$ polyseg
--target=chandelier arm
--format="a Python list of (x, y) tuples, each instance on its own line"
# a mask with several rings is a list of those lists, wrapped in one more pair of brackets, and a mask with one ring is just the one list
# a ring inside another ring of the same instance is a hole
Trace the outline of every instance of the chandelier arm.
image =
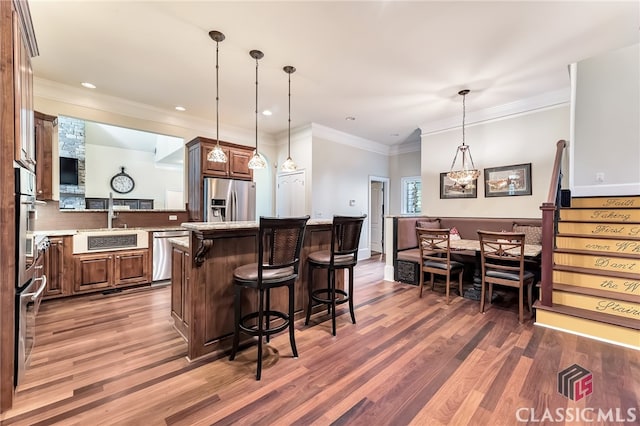
[(456, 149), (456, 153), (453, 160), (450, 170), (451, 171), (455, 170), (454, 169), (454, 168), (457, 158), (458, 152), (459, 154), (459, 149)]

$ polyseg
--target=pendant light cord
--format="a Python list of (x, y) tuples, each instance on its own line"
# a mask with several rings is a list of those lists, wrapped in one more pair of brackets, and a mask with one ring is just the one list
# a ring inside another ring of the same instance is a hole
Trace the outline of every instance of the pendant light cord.
[(258, 154), (258, 58), (256, 58), (256, 78), (255, 83), (256, 87), (255, 100), (255, 130), (256, 150), (256, 154)]
[(291, 116), (291, 73), (288, 73), (288, 156), (289, 160), (291, 158), (290, 153), (290, 138)]
[(465, 143), (465, 129), (466, 109), (466, 94), (467, 93), (463, 94), (463, 107), (462, 126), (462, 144), (464, 147)]
[(216, 141), (219, 146), (219, 71), (218, 58), (219, 46), (219, 42), (216, 41)]

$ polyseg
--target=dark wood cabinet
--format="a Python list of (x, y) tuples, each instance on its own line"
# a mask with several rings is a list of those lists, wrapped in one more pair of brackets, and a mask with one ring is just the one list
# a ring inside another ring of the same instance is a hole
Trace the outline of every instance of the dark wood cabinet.
[(175, 246), (172, 249), (171, 290), (171, 312), (176, 329), (180, 332), (185, 339), (188, 339), (188, 335), (190, 311), (190, 306), (187, 302), (188, 298), (191, 264), (188, 249)]
[(252, 181), (254, 172), (247, 166), (255, 148), (220, 141), (220, 145), (227, 155), (228, 161), (224, 163), (215, 163), (207, 159), (209, 153), (217, 145), (215, 140), (202, 137), (198, 137), (187, 143), (188, 153), (188, 203), (189, 217), (191, 221), (204, 221), (204, 207), (203, 203), (204, 185), (204, 178), (213, 177), (245, 180)]
[(69, 235), (64, 237), (49, 237), (50, 247), (45, 251), (44, 263), (45, 273), (47, 277), (47, 285), (44, 292), (44, 298), (52, 298), (72, 295), (72, 289), (70, 285), (72, 280), (72, 261), (71, 249), (72, 239)]
[(102, 253), (98, 254), (88, 254), (74, 255), (75, 274), (74, 285), (74, 293), (79, 293), (109, 288), (113, 282), (113, 259), (114, 255), (111, 253)]
[[(35, 56), (29, 48), (30, 44), (20, 19), (20, 14), (16, 11), (12, 11), (13, 62), (14, 83), (13, 94), (15, 128), (14, 126), (15, 161), (35, 172), (36, 160), (34, 130), (33, 85), (33, 72), (31, 62), (31, 56)], [(22, 4), (13, 2), (18, 6)]]
[(74, 285), (74, 294), (89, 292), (106, 289), (146, 283), (150, 282), (149, 255), (148, 249), (138, 250), (118, 251), (93, 254), (80, 254), (74, 255), (74, 268), (75, 272)]
[(57, 118), (53, 116), (47, 115), (36, 111), (34, 114), (35, 126), (34, 128), (35, 132), (36, 172), (36, 197), (40, 200), (53, 200), (53, 142), (55, 133), (57, 130)]
[(133, 250), (135, 251), (116, 252), (115, 256), (114, 267), (115, 271), (114, 276), (114, 281), (113, 285), (118, 286), (124, 286), (136, 284), (143, 284), (150, 281), (149, 266), (149, 250)]

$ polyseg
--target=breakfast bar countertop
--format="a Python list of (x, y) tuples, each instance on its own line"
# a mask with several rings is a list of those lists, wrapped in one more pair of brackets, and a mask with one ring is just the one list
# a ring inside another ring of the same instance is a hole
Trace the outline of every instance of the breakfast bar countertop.
[[(223, 230), (230, 229), (244, 229), (259, 228), (259, 221), (237, 221), (235, 222), (185, 222), (180, 225), (185, 229), (196, 231)], [(306, 225), (332, 225), (332, 219), (309, 219)]]

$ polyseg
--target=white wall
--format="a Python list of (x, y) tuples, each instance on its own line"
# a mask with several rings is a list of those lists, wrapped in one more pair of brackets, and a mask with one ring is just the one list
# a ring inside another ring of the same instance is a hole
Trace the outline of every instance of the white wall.
[[(165, 190), (183, 192), (183, 171), (181, 167), (179, 169), (167, 167), (158, 168), (154, 164), (154, 153), (98, 145), (86, 144), (86, 186), (85, 197), (107, 198), (110, 191), (115, 198), (131, 198), (154, 199), (154, 208), (159, 209), (165, 208)], [(125, 172), (133, 178), (135, 183), (133, 191), (127, 194), (119, 194), (113, 191), (110, 186), (111, 178), (121, 171), (119, 167), (125, 167)]]
[[(637, 44), (578, 62), (573, 69), (577, 70), (576, 74), (575, 107), (575, 142), (572, 146), (572, 195), (586, 196), (593, 195), (640, 195), (640, 44)], [(597, 174), (602, 174), (602, 181), (597, 180)]]
[[(86, 90), (38, 78), (34, 78), (34, 106), (36, 111), (55, 116), (62, 115), (139, 130), (182, 138), (186, 143), (198, 136), (202, 136), (215, 139), (216, 131), (215, 122), (132, 102), (127, 100), (110, 97), (95, 93), (88, 95)], [(273, 136), (259, 133), (259, 147), (272, 168), (254, 173), (257, 189), (257, 215), (273, 216), (274, 208), (274, 184), (275, 180), (274, 167), (278, 151)], [(220, 122), (220, 139), (246, 146), (255, 146), (255, 133), (253, 129), (244, 129), (228, 126)], [(187, 179), (185, 170), (183, 181), (186, 195)], [(56, 157), (53, 164), (57, 163)]]
[[(312, 177), (313, 186), (312, 199), (312, 217), (331, 219), (333, 215), (359, 215), (368, 213), (369, 205), (369, 176), (387, 177), (389, 175), (388, 156), (361, 149), (318, 137), (314, 135), (312, 151), (313, 172)], [(364, 222), (360, 244), (360, 251), (368, 251), (369, 247), (368, 235), (369, 224), (368, 219)], [(350, 205), (350, 200), (354, 200), (354, 205)]]
[(402, 185), (401, 181), (403, 177), (421, 176), (421, 156), (419, 151), (392, 155), (389, 158), (389, 162), (390, 192), (389, 190), (390, 199), (388, 213), (394, 215), (401, 214), (402, 208), (401, 201)]
[(421, 155), (422, 163), (423, 213), (433, 216), (516, 217), (527, 218), (541, 218), (540, 206), (546, 199), (550, 182), (550, 175), (555, 154), (556, 142), (560, 139), (567, 139), (569, 134), (569, 107), (564, 105), (473, 125), (465, 126), (466, 134), (466, 142), (470, 147), (475, 165), (480, 170), (489, 167), (497, 167), (525, 163), (532, 163), (532, 196), (498, 197), (484, 198), (483, 173), (478, 180), (477, 199), (440, 199), (439, 178), (440, 173), (448, 171), (457, 147), (461, 142), (461, 128), (442, 132), (422, 135), (422, 146)]

